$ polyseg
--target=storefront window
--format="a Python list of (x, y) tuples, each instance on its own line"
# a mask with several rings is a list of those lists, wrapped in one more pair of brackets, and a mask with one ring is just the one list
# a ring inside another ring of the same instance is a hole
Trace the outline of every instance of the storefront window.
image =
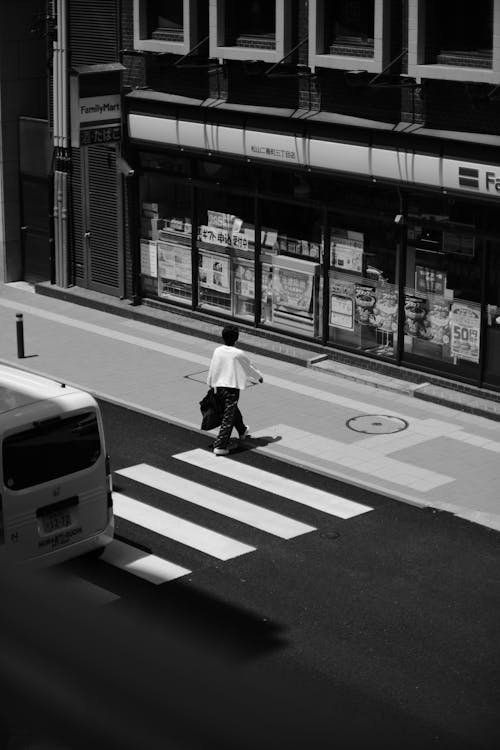
[(397, 254), (398, 234), (394, 224), (371, 223), (361, 217), (349, 219), (349, 225), (344, 217), (332, 216), (330, 234), (329, 311), (328, 324), (329, 339), (332, 343), (382, 356), (394, 357), (396, 353), (398, 321)]
[(264, 200), (261, 205), (262, 229), (261, 239), (262, 289), (261, 320), (263, 324), (288, 331), (292, 335), (299, 335), (317, 338), (322, 336), (321, 279), (321, 268), (323, 242), (321, 214), (318, 210)]
[(486, 302), (487, 319), (486, 326), (485, 361), (484, 381), (486, 385), (500, 388), (500, 241), (488, 241), (487, 246), (488, 252), (487, 275)]
[(481, 4), (469, 0), (428, 0), (425, 4), (425, 62), (464, 67), (492, 67), (493, 35), (493, 0), (482, 0)]
[(433, 367), (455, 370), (457, 374), (473, 377), (479, 363), (481, 340), (481, 254), (475, 231), (474, 215), (470, 206), (440, 202), (433, 207), (421, 205), (419, 211), (418, 204), (410, 207), (406, 271), (404, 342), (405, 356)]
[(199, 190), (197, 240), (199, 271), (199, 294), (198, 303), (200, 308), (253, 322), (254, 318), (255, 283), (255, 250), (254, 203), (252, 198), (233, 195), (214, 190)]
[(140, 178), (140, 266), (142, 295), (147, 296), (155, 296), (190, 306), (192, 298), (191, 243), (192, 230), (191, 223), (191, 193), (188, 185), (172, 181), (168, 175), (147, 172)]

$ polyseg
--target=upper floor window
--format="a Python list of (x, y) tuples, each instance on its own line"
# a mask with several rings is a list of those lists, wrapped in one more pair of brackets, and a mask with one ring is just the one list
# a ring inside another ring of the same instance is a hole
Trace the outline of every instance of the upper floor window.
[(387, 57), (389, 42), (390, 20), (389, 0), (309, 0), (310, 67), (325, 67), (352, 70), (366, 70), (372, 72), (380, 72), (388, 62)]
[(500, 4), (498, 0), (410, 0), (409, 13), (409, 74), (417, 77), (436, 78), (455, 80), (497, 82), (500, 78), (500, 44), (497, 37), (500, 32)]
[(473, 3), (468, 0), (441, 0), (437, 3), (427, 2), (425, 10), (425, 62), (459, 66), (467, 66), (491, 68), (493, 48), (493, 0), (483, 0)]
[(374, 51), (374, 3), (360, 0), (339, 0), (334, 3), (327, 3), (325, 10), (324, 24), (325, 36), (324, 53), (335, 55), (352, 55), (368, 57), (373, 57)]
[(148, 35), (153, 39), (157, 39), (165, 41), (183, 42), (184, 38), (184, 25), (183, 0), (150, 0), (147, 11), (148, 15), (147, 21)]
[(276, 12), (275, 3), (264, 0), (250, 0), (250, 2), (240, 4), (232, 2), (226, 3), (224, 17), (225, 45), (229, 46), (252, 47), (267, 49), (275, 49), (276, 43)]
[(291, 0), (250, 0), (240, 3), (230, 0), (210, 0), (210, 55), (214, 57), (243, 60), (256, 59), (271, 62), (277, 62), (283, 58), (290, 49)]
[(134, 0), (134, 47), (141, 50), (172, 53), (182, 55), (187, 54), (198, 40), (199, 17), (197, 0)]

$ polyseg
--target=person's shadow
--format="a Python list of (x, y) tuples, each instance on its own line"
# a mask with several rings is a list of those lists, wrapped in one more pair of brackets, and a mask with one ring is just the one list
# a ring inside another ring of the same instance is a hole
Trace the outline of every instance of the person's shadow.
[(253, 437), (251, 436), (245, 439), (242, 443), (235, 439), (231, 439), (229, 446), (231, 453), (236, 453), (245, 452), (256, 448), (260, 448), (278, 442), (282, 440), (282, 436), (278, 435), (279, 436), (263, 436)]

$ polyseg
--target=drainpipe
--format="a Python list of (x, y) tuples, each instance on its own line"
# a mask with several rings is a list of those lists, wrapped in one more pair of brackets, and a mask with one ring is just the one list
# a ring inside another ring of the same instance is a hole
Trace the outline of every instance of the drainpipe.
[(54, 204), (53, 208), (54, 224), (54, 282), (55, 284), (59, 283), (60, 276), (59, 257), (60, 257), (59, 250), (61, 242), (60, 231), (60, 203), (58, 199), (60, 188), (60, 172), (56, 169), (54, 173), (53, 183), (54, 187)]
[(69, 128), (67, 110), (68, 103), (67, 90), (67, 56), (66, 43), (67, 29), (66, 0), (56, 0), (57, 35), (53, 43), (53, 140), (55, 155), (54, 186), (54, 244), (55, 266), (55, 283), (64, 287), (68, 286), (68, 212), (67, 173), (69, 166)]
[(62, 146), (64, 150), (64, 167), (62, 175), (62, 211), (61, 215), (62, 233), (62, 272), (65, 286), (69, 284), (68, 265), (69, 252), (68, 239), (68, 170), (70, 166), (70, 154), (68, 104), (68, 56), (66, 47), (67, 43), (67, 4), (66, 0), (61, 0), (61, 25), (62, 29), (61, 42), (61, 62), (62, 74), (61, 76), (63, 111), (62, 128)]
[(400, 232), (399, 237), (399, 250), (398, 283), (399, 292), (398, 305), (398, 334), (396, 352), (395, 351), (397, 364), (401, 364), (403, 356), (404, 350), (405, 297), (406, 277), (407, 236), (407, 201), (406, 196), (400, 188), (398, 188), (399, 198), (399, 207), (398, 224)]

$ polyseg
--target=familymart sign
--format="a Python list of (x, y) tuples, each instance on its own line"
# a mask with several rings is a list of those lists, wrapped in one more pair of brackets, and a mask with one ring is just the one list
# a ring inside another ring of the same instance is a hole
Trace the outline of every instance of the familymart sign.
[(121, 140), (121, 99), (119, 94), (110, 94), (88, 97), (78, 97), (75, 92), (72, 102), (71, 116), (72, 134), (72, 146), (76, 147), (98, 143), (107, 143)]
[(112, 120), (119, 121), (121, 118), (121, 103), (119, 94), (107, 95), (82, 98), (79, 101), (79, 119), (81, 124), (86, 123), (88, 124)]

